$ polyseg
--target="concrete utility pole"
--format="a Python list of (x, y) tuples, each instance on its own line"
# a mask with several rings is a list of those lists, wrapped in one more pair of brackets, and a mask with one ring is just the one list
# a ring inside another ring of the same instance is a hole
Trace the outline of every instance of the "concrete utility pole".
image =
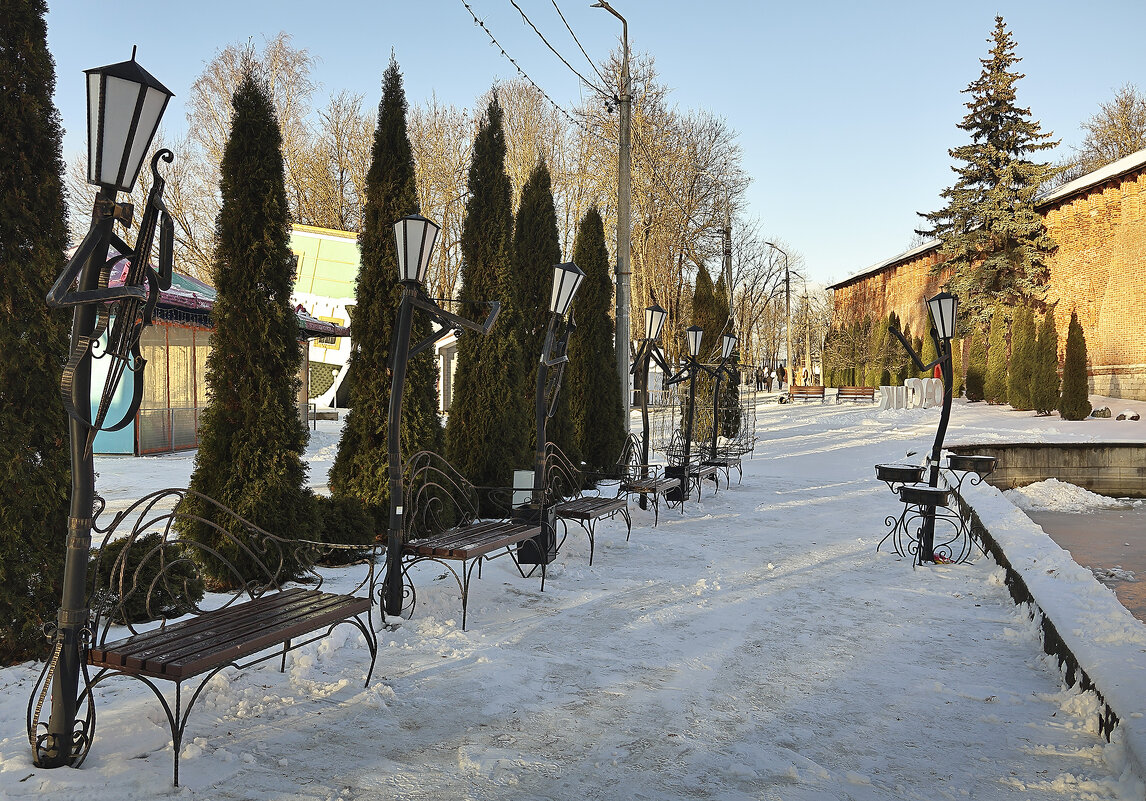
[(631, 215), (630, 158), (631, 90), (627, 21), (605, 0), (599, 0), (590, 7), (603, 8), (620, 20), (623, 26), (621, 86), (619, 102), (618, 202), (615, 337), (616, 361), (620, 380), (622, 407), (627, 411), (631, 405), (629, 358), (631, 277), (630, 251)]

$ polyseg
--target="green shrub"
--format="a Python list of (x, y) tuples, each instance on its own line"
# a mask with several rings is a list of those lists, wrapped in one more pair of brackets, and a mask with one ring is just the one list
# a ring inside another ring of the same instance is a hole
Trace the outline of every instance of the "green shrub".
[(1089, 401), (1089, 390), (1087, 370), (1087, 350), (1084, 333), (1076, 313), (1072, 313), (1066, 340), (1062, 384), (1062, 393), (1058, 408), (1062, 418), (1068, 420), (1082, 420), (1090, 414), (1092, 407)]
[(360, 559), (364, 553), (376, 540), (375, 520), (364, 502), (357, 498), (349, 496), (332, 497), (328, 496), (316, 496), (316, 504), (319, 521), (320, 541), (331, 544), (362, 546), (362, 551), (339, 549), (323, 555), (319, 560), (320, 564), (329, 565), (346, 564)]
[[(132, 539), (124, 538), (106, 543), (101, 549), (94, 549), (89, 567), (89, 582), (93, 590), (92, 608), (103, 609), (113, 622), (121, 624), (146, 622), (151, 620), (175, 618), (194, 611), (204, 595), (204, 583), (194, 562), (189, 556), (187, 547), (163, 540), (161, 533), (151, 532)], [(96, 576), (97, 565), (101, 575)]]

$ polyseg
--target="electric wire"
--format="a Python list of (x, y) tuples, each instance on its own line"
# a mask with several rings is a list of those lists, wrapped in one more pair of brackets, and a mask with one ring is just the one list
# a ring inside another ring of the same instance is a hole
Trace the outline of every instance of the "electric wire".
[(510, 2), (519, 13), (526, 24), (528, 24), (550, 51), (553, 52), (562, 63), (587, 86), (607, 98), (612, 96), (611, 94), (602, 89), (587, 79), (567, 61), (561, 53), (557, 51), (526, 14), (516, 0), (510, 0)]
[(551, 0), (552, 4), (574, 41), (603, 83), (607, 85), (608, 81), (606, 77), (597, 66), (596, 62), (592, 59), (581, 44), (578, 38), (564, 16), (561, 10), (557, 4), (556, 0)]
[(571, 123), (591, 135), (606, 141), (601, 135), (585, 126), (568, 111), (558, 103), (528, 75), (518, 62), (511, 56), (500, 43), (466, 0), (459, 0), (469, 12), (474, 21), (487, 35), (492, 43), (500, 52), (515, 68), (520, 75), (535, 89), (560, 113)]

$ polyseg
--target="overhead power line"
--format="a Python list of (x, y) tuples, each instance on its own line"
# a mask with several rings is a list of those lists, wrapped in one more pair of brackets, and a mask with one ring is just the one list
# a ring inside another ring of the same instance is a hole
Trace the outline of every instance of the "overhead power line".
[(557, 3), (556, 0), (551, 0), (552, 4), (578, 47), (603, 83), (608, 84), (607, 78), (600, 70), (595, 62), (584, 49), (575, 33), (567, 21)]
[(527, 25), (528, 24), (550, 51), (553, 52), (562, 63), (587, 86), (605, 97), (611, 97), (610, 94), (593, 83), (586, 78), (569, 63), (559, 51), (558, 52), (526, 14), (516, 0), (510, 0), (511, 3), (521, 16)]

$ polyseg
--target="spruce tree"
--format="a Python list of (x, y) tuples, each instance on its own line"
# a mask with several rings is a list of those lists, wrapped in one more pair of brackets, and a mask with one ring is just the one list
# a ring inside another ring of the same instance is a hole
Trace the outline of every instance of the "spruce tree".
[(970, 343), (965, 378), (965, 394), (968, 401), (973, 402), (985, 400), (985, 384), (987, 368), (987, 339), (985, 334), (979, 327), (972, 327), (970, 335)]
[(1084, 333), (1076, 313), (1072, 312), (1066, 339), (1062, 381), (1062, 392), (1058, 409), (1062, 418), (1066, 420), (1082, 420), (1090, 414), (1092, 408), (1089, 398), (1089, 383), (1087, 371), (1087, 349)]
[(1036, 360), (1036, 333), (1032, 310), (1025, 305), (1016, 308), (1012, 329), (1010, 368), (1007, 379), (1007, 391), (1008, 401), (1015, 410), (1028, 411), (1034, 409), (1031, 393), (1032, 377)]
[(505, 167), (506, 149), (502, 110), (495, 94), (490, 101), (475, 138), (467, 184), (469, 192), (461, 239), (463, 313), (472, 319), (482, 320), (488, 309), (481, 303), (498, 299), (504, 305), (496, 324), (487, 336), (463, 335), (459, 340), (454, 392), (446, 432), (447, 457), (473, 483), (488, 486), (510, 485), (513, 471), (530, 465), (529, 446), (534, 424), (523, 425), (522, 420), (532, 420), (533, 392), (526, 398), (520, 394), (525, 360), (536, 361), (540, 353), (525, 355), (520, 341), (513, 278), (510, 268), (513, 236), (512, 189)]
[[(397, 317), (401, 294), (394, 224), (404, 216), (419, 213), (413, 155), (407, 132), (407, 105), (399, 69), (393, 54), (384, 75), (370, 164), (366, 177), (363, 228), (359, 241), (361, 257), (355, 292), (356, 304), (352, 326), (354, 345), (349, 362), (350, 402), (337, 453), (329, 478), (332, 496), (360, 498), (382, 531), (388, 525), (389, 499), (387, 426), (391, 388), (391, 338)], [(408, 362), (401, 417), (402, 452), (405, 457), (420, 450), (440, 451), (443, 437), (438, 415), (436, 359), (431, 350)], [(424, 313), (414, 310), (411, 342), (417, 342), (429, 333), (430, 322)]]
[(1060, 400), (1060, 381), (1058, 371), (1058, 340), (1053, 308), (1047, 310), (1043, 320), (1038, 329), (1036, 343), (1036, 362), (1031, 375), (1031, 390), (1032, 406), (1039, 415), (1048, 415), (1058, 408)]
[[(538, 160), (523, 186), (515, 222), (511, 265), (515, 295), (513, 303), (518, 312), (519, 335), (529, 368), (521, 371), (519, 396), (529, 400), (529, 414), (518, 423), (531, 432), (530, 440), (536, 439), (536, 414), (535, 407), (537, 372), (550, 318), (549, 310), (553, 279), (553, 267), (562, 261), (560, 242), (550, 174), (543, 158)], [(554, 414), (546, 423), (546, 438), (560, 448), (575, 463), (580, 461), (580, 453), (576, 443), (567, 392), (561, 391)], [(572, 309), (555, 332), (559, 338), (572, 313)], [(570, 341), (577, 337), (579, 332), (572, 332)]]
[(947, 288), (961, 300), (961, 312), (970, 324), (984, 325), (995, 300), (1010, 305), (1042, 299), (1048, 274), (1047, 258), (1055, 246), (1034, 206), (1035, 195), (1054, 170), (1049, 163), (1032, 162), (1029, 155), (1058, 145), (1030, 116), (1030, 110), (1017, 105), (1016, 84), (1024, 75), (1012, 70), (1021, 59), (1015, 55), (1015, 43), (1001, 16), (996, 18), (989, 57), (981, 60), (982, 74), (963, 91), (969, 95), (968, 112), (958, 127), (970, 134), (971, 143), (949, 150), (956, 162), (957, 182), (941, 193), (947, 204), (941, 211), (921, 214), (930, 225), (919, 233), (941, 239), (942, 269), (953, 268), (955, 273)]
[(68, 240), (63, 189), (62, 130), (52, 99), (55, 83), (54, 63), (46, 44), (45, 3), (41, 0), (20, 0), (6, 4), (0, 31), (0, 275), (0, 304), (7, 311), (0, 319), (0, 467), (4, 497), (0, 507), (0, 665), (44, 655), (47, 645), (41, 628), (59, 605), (66, 540), (70, 481), (67, 419), (60, 393), (61, 370), (67, 358), (69, 313), (48, 310), (44, 299), (64, 264)]
[(1008, 365), (1007, 342), (1008, 324), (1002, 306), (995, 306), (991, 316), (987, 344), (987, 366), (984, 387), (985, 400), (991, 404), (1007, 404), (1007, 373)]
[(573, 260), (586, 274), (575, 301), (578, 328), (570, 340), (568, 350), (570, 361), (566, 368), (564, 393), (568, 394), (573, 421), (575, 441), (588, 469), (600, 473), (610, 470), (615, 464), (628, 433), (627, 422), (620, 398), (620, 382), (614, 358), (614, 325), (609, 313), (613, 297), (613, 285), (602, 217), (596, 207), (591, 207), (579, 223), (573, 245)]
[[(217, 295), (211, 316), (216, 328), (206, 366), (210, 400), (201, 417), (200, 440), (190, 486), (280, 538), (310, 537), (316, 519), (313, 497), (305, 487), (306, 471), (302, 458), (309, 434), (297, 407), (302, 356), (297, 318), (289, 299), (292, 288), (289, 208), (286, 195), (280, 130), (267, 86), (248, 71), (234, 94), (232, 123), (220, 170), (221, 208), (216, 222), (217, 242), (213, 272)], [(260, 575), (251, 562), (252, 556), (201, 523), (187, 522), (184, 533), (218, 551), (247, 578)], [(233, 587), (238, 578), (209, 558), (204, 569), (218, 582)], [(185, 511), (211, 519), (215, 513), (193, 498), (187, 498)]]

